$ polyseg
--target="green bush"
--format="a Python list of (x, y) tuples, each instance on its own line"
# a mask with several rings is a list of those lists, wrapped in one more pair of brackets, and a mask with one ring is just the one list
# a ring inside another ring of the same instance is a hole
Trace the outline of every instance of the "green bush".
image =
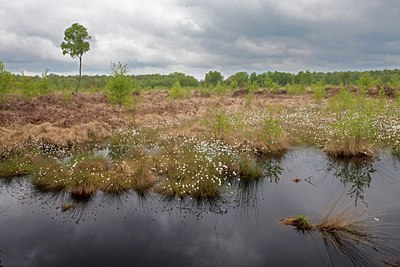
[(356, 107), (357, 100), (354, 94), (350, 92), (345, 89), (341, 89), (339, 93), (333, 97), (329, 99), (328, 106), (330, 109), (336, 112), (347, 110), (352, 110)]
[(305, 89), (304, 85), (296, 84), (288, 84), (285, 86), (285, 90), (286, 88), (288, 94), (298, 95), (303, 94), (305, 93)]
[(128, 68), (126, 64), (122, 66), (121, 62), (116, 63), (118, 64), (112, 63), (111, 68), (113, 73), (106, 86), (108, 90), (108, 96), (112, 103), (116, 103), (121, 109), (123, 105), (127, 105), (131, 103), (131, 99), (130, 94), (132, 91), (132, 87), (133, 87), (131, 79), (127, 76)]
[(190, 96), (190, 90), (185, 89), (181, 87), (179, 81), (177, 80), (174, 84), (172, 88), (170, 90), (168, 96), (168, 100), (172, 101), (172, 100), (180, 98), (184, 98)]
[(312, 87), (313, 96), (316, 103), (319, 104), (321, 103), (326, 94), (326, 91), (324, 86), (318, 85), (316, 85)]
[(49, 94), (51, 90), (50, 90), (48, 74), (49, 69), (45, 69), (42, 73), (41, 78), (38, 84), (38, 87), (40, 94), (44, 95)]
[(0, 62), (0, 100), (1, 102), (4, 101), (4, 97), (7, 92), (11, 89), (11, 85), (13, 81), (13, 77), (12, 74), (5, 69), (5, 65), (1, 60)]
[(227, 88), (223, 85), (220, 83), (218, 83), (215, 87), (214, 89), (216, 94), (219, 96), (222, 96), (226, 94)]
[(283, 130), (280, 125), (281, 123), (279, 118), (274, 118), (270, 116), (266, 116), (263, 121), (262, 127), (261, 128), (261, 132), (260, 139), (265, 143), (270, 146), (275, 144), (282, 138)]
[(22, 71), (21, 74), (21, 80), (20, 85), (22, 92), (23, 96), (27, 97), (30, 101), (32, 101), (34, 97), (38, 96), (38, 92), (36, 84), (30, 77), (25, 76), (24, 71)]

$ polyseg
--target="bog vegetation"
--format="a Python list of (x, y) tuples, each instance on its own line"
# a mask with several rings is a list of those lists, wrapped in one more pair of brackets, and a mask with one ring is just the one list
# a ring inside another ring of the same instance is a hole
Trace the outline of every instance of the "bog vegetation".
[[(9, 177), (29, 174), (37, 188), (48, 191), (68, 190), (76, 198), (88, 198), (99, 190), (114, 194), (135, 190), (142, 193), (150, 189), (166, 197), (214, 198), (229, 191), (231, 183), (236, 179), (250, 180), (262, 177), (267, 170), (261, 158), (267, 155), (279, 155), (294, 146), (312, 146), (322, 149), (331, 157), (372, 157), (378, 149), (389, 148), (396, 156), (400, 155), (400, 70), (320, 73), (307, 71), (294, 74), (278, 72), (254, 73), (239, 72), (225, 79), (218, 71), (209, 71), (201, 81), (182, 73), (142, 75), (128, 75), (128, 66), (119, 62), (111, 65), (112, 76), (82, 76), (80, 94), (71, 94), (76, 88), (76, 77), (51, 74), (46, 68), (40, 76), (28, 76), (23, 73), (13, 74), (6, 70), (4, 63), (0, 63), (0, 176)], [(298, 217), (297, 222), (306, 223), (306, 218)]]

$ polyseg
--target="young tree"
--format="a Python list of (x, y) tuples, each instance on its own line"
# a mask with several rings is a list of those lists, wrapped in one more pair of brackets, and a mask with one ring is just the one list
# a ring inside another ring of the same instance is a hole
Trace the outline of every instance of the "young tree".
[(78, 23), (74, 23), (72, 26), (65, 30), (64, 35), (64, 41), (60, 44), (62, 51), (63, 55), (69, 54), (73, 59), (77, 57), (79, 58), (79, 75), (78, 82), (76, 87), (75, 92), (77, 92), (80, 82), (82, 73), (82, 55), (90, 50), (90, 44), (88, 41), (91, 39), (86, 28)]
[(13, 80), (13, 78), (12, 74), (5, 69), (5, 65), (1, 60), (0, 62), (0, 102), (4, 100), (4, 96), (7, 91), (9, 91)]
[(109, 91), (109, 96), (111, 101), (119, 105), (120, 109), (122, 109), (122, 105), (129, 103), (129, 94), (131, 93), (133, 85), (131, 79), (127, 76), (128, 68), (126, 64), (124, 66), (120, 61), (116, 64), (111, 62), (112, 76), (107, 83), (107, 87)]
[(50, 89), (48, 75), (49, 70), (47, 67), (42, 73), (41, 78), (39, 84), (38, 83), (40, 93), (45, 95), (50, 93)]
[(38, 92), (36, 84), (33, 80), (32, 77), (29, 77), (25, 76), (25, 72), (23, 71), (21, 71), (21, 79), (20, 86), (22, 90), (22, 94), (28, 98), (31, 103), (33, 99), (33, 98), (37, 96), (38, 94)]

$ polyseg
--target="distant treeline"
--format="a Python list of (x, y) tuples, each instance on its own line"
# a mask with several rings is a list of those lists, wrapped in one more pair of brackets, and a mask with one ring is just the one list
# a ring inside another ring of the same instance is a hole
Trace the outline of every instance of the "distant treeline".
[[(297, 84), (306, 86), (315, 84), (322, 85), (342, 86), (349, 85), (360, 85), (361, 82), (367, 86), (387, 85), (392, 86), (400, 86), (400, 70), (396, 69), (392, 70), (386, 70), (366, 71), (362, 72), (356, 71), (332, 72), (325, 73), (321, 72), (300, 71), (296, 74), (275, 71), (275, 72), (256, 73), (238, 72), (231, 76), (224, 78), (219, 71), (209, 71), (201, 81), (192, 76), (177, 72), (166, 75), (158, 74), (136, 75), (130, 75), (135, 88), (139, 90), (144, 90), (158, 88), (170, 88), (177, 82), (183, 87), (212, 87), (220, 84), (232, 88), (246, 88), (250, 86), (258, 88), (271, 88)], [(9, 86), (13, 89), (19, 89), (27, 84), (41, 86), (50, 91), (55, 90), (68, 90), (75, 87), (77, 80), (77, 76), (65, 76), (50, 74), (46, 71), (40, 76), (25, 76), (22, 74), (11, 74), (11, 78)], [(100, 91), (104, 89), (110, 76), (104, 75), (97, 75), (91, 76), (83, 75), (81, 82), (81, 88), (87, 90)]]

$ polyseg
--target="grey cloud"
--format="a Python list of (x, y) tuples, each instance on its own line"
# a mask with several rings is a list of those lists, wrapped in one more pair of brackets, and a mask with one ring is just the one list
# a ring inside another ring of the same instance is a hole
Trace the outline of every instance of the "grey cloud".
[(350, 0), (288, 0), (284, 1), (260, 0), (230, 0), (212, 1), (197, 0), (119, 1), (118, 5), (110, 1), (56, 1), (42, 0), (33, 2), (26, 0), (15, 2), (0, 0), (2, 8), (0, 12), (0, 59), (5, 61), (7, 68), (17, 72), (22, 69), (32, 72), (40, 72), (44, 66), (55, 72), (70, 73), (76, 69), (76, 62), (69, 58), (62, 56), (59, 45), (62, 40), (64, 30), (74, 22), (79, 22), (86, 26), (93, 37), (90, 52), (84, 56), (84, 70), (88, 73), (109, 73), (109, 63), (117, 61), (128, 63), (132, 73), (158, 72), (163, 73), (181, 71), (201, 77), (210, 69), (219, 69), (225, 76), (240, 70), (260, 72), (270, 70), (293, 71), (306, 70), (327, 70), (389, 68), (399, 66), (400, 22), (400, 2), (395, 0), (372, 1)]

